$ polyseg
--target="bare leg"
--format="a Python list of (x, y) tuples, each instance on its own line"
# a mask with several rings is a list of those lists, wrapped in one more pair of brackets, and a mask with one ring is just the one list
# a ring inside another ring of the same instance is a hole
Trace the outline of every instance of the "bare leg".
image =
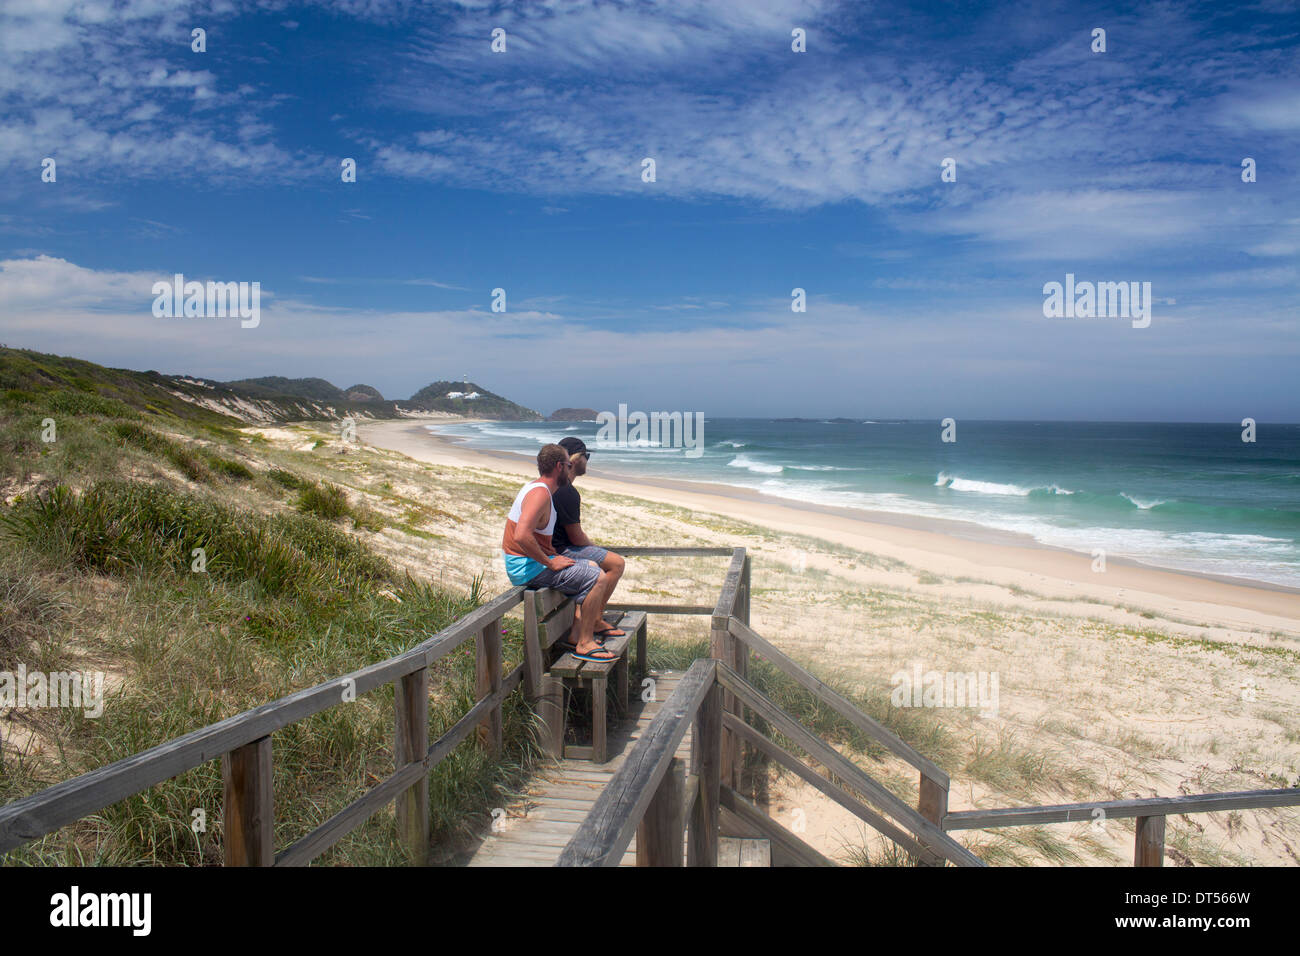
[[(606, 598), (606, 604), (620, 581), (626, 566), (626, 560), (621, 556), (609, 551), (600, 566), (610, 579), (609, 592)], [(606, 625), (599, 619), (593, 622), (593, 628), (601, 628), (597, 633), (603, 638), (609, 636), (610, 632), (617, 631), (621, 634), (621, 629)]]
[(594, 639), (594, 632), (596, 621), (600, 620), (613, 585), (610, 576), (602, 571), (581, 605), (575, 609), (575, 619), (570, 636), (578, 653), (590, 653), (602, 649)]
[(625, 571), (626, 563), (625, 559), (621, 556), (612, 552), (608, 552), (605, 559), (600, 565), (603, 571), (609, 574), (612, 580), (610, 591), (611, 595)]

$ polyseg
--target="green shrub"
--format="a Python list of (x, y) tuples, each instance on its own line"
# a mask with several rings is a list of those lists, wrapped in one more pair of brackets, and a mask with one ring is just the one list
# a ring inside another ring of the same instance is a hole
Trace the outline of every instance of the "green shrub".
[(253, 472), (240, 462), (213, 455), (209, 460), (213, 471), (218, 475), (236, 480), (248, 481), (254, 478)]
[(331, 522), (351, 513), (346, 494), (341, 488), (327, 482), (319, 485), (313, 482), (305, 484), (300, 489), (298, 508), (302, 513), (315, 515)]
[(53, 412), (71, 415), (97, 415), (108, 418), (127, 419), (138, 419), (140, 414), (121, 401), (83, 392), (55, 391), (43, 396), (46, 406)]
[(267, 477), (286, 488), (293, 490), (301, 489), (307, 482), (291, 472), (277, 468), (272, 468), (267, 472)]
[(210, 477), (210, 472), (202, 457), (191, 448), (179, 444), (135, 422), (119, 421), (109, 425), (109, 432), (125, 445), (138, 448), (168, 461), (190, 480), (197, 482), (207, 481)]
[(17, 503), (0, 521), (9, 533), (60, 561), (77, 567), (118, 574), (144, 570), (189, 573), (194, 549), (205, 549), (207, 574), (228, 581), (254, 581), (269, 594), (294, 593), (315, 599), (314, 592), (353, 586), (356, 581), (384, 581), (392, 578), (392, 568), (354, 539), (326, 523), (304, 515), (259, 516), (253, 513), (233, 510), (194, 495), (153, 486), (113, 481), (98, 483), (79, 496), (63, 486)]

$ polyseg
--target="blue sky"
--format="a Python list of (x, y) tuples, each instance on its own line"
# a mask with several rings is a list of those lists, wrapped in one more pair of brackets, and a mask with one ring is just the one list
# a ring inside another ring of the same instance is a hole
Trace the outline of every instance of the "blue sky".
[[(702, 411), (707, 415), (847, 415), (1021, 419), (1300, 420), (1300, 3), (944, 4), (918, 6), (813, 0), (637, 2), (417, 3), (353, 0), (332, 3), (6, 0), (0, 21), (0, 341), (125, 366), (227, 379), (256, 375), (323, 376), (344, 387), (362, 381), (400, 399), (432, 380), (462, 376), (545, 412), (564, 405)], [(179, 271), (189, 279), (262, 283), (262, 323), (153, 317), (151, 283)], [(1042, 286), (1073, 272), (1079, 280), (1152, 282), (1152, 324), (1137, 330), (1125, 319), (1045, 319)], [(790, 312), (792, 288), (807, 289), (807, 313)], [(342, 158), (357, 159), (357, 183), (340, 181)], [(491, 289), (506, 289), (507, 312), (491, 312)], [(807, 53), (790, 50), (794, 27), (807, 30)], [(206, 29), (207, 52), (191, 51), (192, 28)], [(1242, 158), (1256, 160), (1257, 182), (1241, 182)], [(941, 182), (940, 163), (955, 158), (957, 182)], [(642, 158), (655, 158), (657, 182), (642, 182)], [(57, 181), (41, 182), (43, 158), (56, 159)], [(493, 29), (506, 30), (506, 53), (490, 51)], [(1106, 30), (1106, 52), (1091, 50), (1096, 27)]]

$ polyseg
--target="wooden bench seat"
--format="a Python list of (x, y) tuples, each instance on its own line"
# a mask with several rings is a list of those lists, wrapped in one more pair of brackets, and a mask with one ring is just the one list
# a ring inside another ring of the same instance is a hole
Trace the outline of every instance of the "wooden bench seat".
[[(612, 625), (625, 631), (625, 635), (607, 640), (604, 646), (616, 656), (609, 661), (585, 661), (554, 645), (568, 636), (574, 617), (574, 602), (558, 592), (546, 589), (524, 591), (526, 682), (529, 697), (536, 702), (545, 727), (544, 746), (554, 756), (605, 762), (608, 681), (612, 673), (615, 681), (616, 699), (621, 712), (627, 711), (629, 687), (629, 652), (635, 639), (639, 673), (646, 673), (646, 614), (642, 612), (610, 612), (605, 619), (617, 618)], [(565, 745), (566, 690), (589, 690), (592, 697), (592, 743), (589, 747)]]

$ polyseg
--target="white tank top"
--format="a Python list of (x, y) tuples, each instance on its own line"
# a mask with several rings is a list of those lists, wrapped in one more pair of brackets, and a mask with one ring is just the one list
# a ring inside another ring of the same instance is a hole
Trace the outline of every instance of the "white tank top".
[[(546, 489), (550, 499), (550, 492), (543, 481), (533, 481), (524, 485), (518, 493), (508, 514), (509, 520), (519, 523), (522, 513), (522, 505), (525, 498), (532, 489), (539, 487)], [(551, 499), (550, 515), (546, 526), (542, 529), (533, 529), (536, 535), (545, 536), (552, 536), (556, 521), (556, 512)]]

